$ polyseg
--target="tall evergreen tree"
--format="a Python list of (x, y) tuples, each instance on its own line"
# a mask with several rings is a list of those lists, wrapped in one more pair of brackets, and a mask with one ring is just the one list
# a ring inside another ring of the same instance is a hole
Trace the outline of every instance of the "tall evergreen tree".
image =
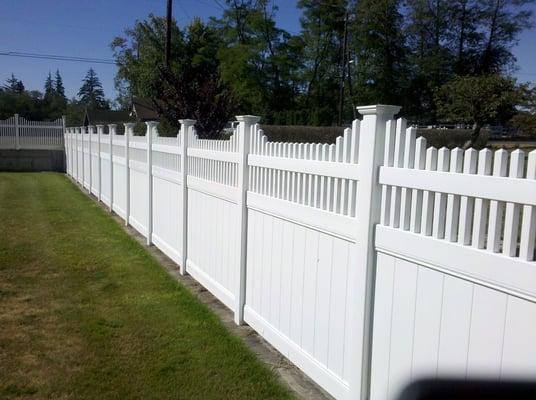
[(517, 43), (520, 33), (524, 30), (534, 26), (532, 19), (533, 11), (528, 8), (536, 0), (479, 0), (479, 7), (482, 15), (481, 26), (484, 31), (481, 54), (478, 72), (486, 74), (488, 73), (505, 72), (511, 69), (516, 59), (512, 52), (512, 47)]
[(306, 123), (317, 125), (329, 125), (336, 119), (338, 104), (338, 99), (341, 76), (340, 75), (342, 59), (343, 59), (344, 23), (347, 11), (347, 0), (320, 1), (316, 0), (300, 0), (297, 5), (302, 11), (301, 25), (302, 29), (300, 37), (303, 43), (303, 68), (302, 72), (303, 98), (301, 106), (307, 115)]
[(293, 56), (295, 53), (290, 35), (282, 29), (276, 27), (274, 18), (277, 8), (267, 0), (226, 0), (227, 7), (224, 12), (222, 18), (212, 20), (212, 25), (221, 32), (225, 44), (221, 47), (218, 55), (221, 65), (222, 78), (232, 87), (239, 102), (241, 110), (261, 114), (269, 121), (274, 119), (279, 114), (291, 108), (297, 88), (295, 81), (296, 60)]
[(89, 109), (105, 109), (109, 108), (109, 105), (105, 98), (104, 92), (100, 81), (94, 70), (90, 68), (87, 73), (83, 80), (83, 83), (81, 87), (78, 92), (79, 101)]
[(477, 69), (479, 49), (478, 48), (483, 35), (479, 30), (479, 20), (481, 14), (478, 3), (479, 0), (452, 0), (450, 7), (450, 14), (449, 18), (450, 22), (450, 41), (449, 46), (456, 62), (453, 67), (453, 71), (459, 76), (475, 73)]
[(50, 70), (45, 81), (44, 90), (45, 88), (44, 96), (45, 100), (51, 100), (55, 95), (55, 91), (54, 82)]
[(408, 18), (407, 31), (408, 46), (411, 50), (410, 61), (412, 70), (411, 83), (408, 95), (414, 101), (410, 110), (411, 116), (420, 118), (419, 122), (434, 122), (437, 118), (436, 107), (434, 97), (434, 90), (452, 78), (455, 57), (449, 46), (449, 42), (452, 38), (450, 28), (449, 14), (450, 0), (408, 0), (407, 7)]
[(55, 77), (55, 85), (54, 87), (56, 95), (60, 97), (61, 98), (66, 99), (65, 93), (65, 89), (64, 87), (62, 78), (60, 74), (59, 70), (56, 70)]
[(356, 12), (356, 20), (354, 26), (354, 44), (357, 56), (356, 93), (357, 102), (361, 104), (381, 103), (386, 104), (397, 104), (401, 105), (404, 101), (404, 90), (408, 78), (407, 73), (405, 46), (405, 42), (401, 26), (402, 18), (399, 12), (399, 0), (361, 0), (357, 3)]
[(25, 88), (22, 81), (16, 78), (14, 74), (12, 73), (10, 78), (6, 79), (6, 83), (3, 87), (3, 89), (9, 92), (21, 94), (25, 91)]

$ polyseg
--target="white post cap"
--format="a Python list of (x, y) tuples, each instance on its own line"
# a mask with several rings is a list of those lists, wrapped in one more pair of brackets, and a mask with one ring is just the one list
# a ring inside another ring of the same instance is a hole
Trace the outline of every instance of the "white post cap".
[(244, 122), (252, 124), (258, 123), (259, 122), (261, 118), (260, 116), (248, 115), (239, 115), (241, 116), (236, 116), (236, 120), (240, 122)]
[(388, 119), (392, 118), (395, 114), (399, 112), (401, 108), (400, 106), (391, 105), (387, 105), (377, 104), (379, 105), (358, 106), (356, 108), (360, 114), (364, 116), (367, 115), (374, 115), (383, 116)]

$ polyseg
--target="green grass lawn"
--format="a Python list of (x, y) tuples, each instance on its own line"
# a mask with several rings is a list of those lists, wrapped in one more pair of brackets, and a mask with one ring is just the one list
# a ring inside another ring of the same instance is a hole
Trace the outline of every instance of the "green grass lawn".
[(63, 399), (268, 399), (291, 398), (289, 392), (279, 384), (275, 377), (238, 338), (231, 336), (214, 315), (185, 289), (171, 278), (157, 262), (107, 214), (63, 175), (51, 173), (0, 173), (0, 398)]

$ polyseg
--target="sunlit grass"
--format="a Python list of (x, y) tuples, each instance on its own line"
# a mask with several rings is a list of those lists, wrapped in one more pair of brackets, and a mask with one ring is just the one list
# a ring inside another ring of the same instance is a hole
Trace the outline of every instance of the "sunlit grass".
[(1, 173), (0, 178), (0, 398), (65, 399), (197, 399), (287, 398), (292, 397), (277, 381), (274, 375), (235, 337), (231, 336), (214, 315), (185, 289), (172, 279), (155, 260), (97, 205), (83, 194), (63, 175), (48, 173), (19, 174)]

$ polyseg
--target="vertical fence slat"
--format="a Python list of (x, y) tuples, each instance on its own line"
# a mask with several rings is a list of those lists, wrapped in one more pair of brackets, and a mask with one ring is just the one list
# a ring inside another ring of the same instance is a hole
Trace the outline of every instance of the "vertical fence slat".
[[(403, 167), (407, 169), (414, 167), (415, 157), (415, 144), (416, 128), (409, 128), (406, 130), (403, 161)], [(401, 195), (400, 227), (404, 230), (408, 230), (410, 226), (411, 204), (412, 190), (407, 188), (402, 188)]]
[[(394, 143), (396, 124), (396, 120), (387, 121), (385, 142), (384, 151), (384, 166), (392, 167), (394, 160)], [(382, 189), (381, 204), (381, 211), (380, 220), (382, 225), (389, 225), (390, 219), (390, 210), (392, 187), (389, 185), (383, 185)], [(351, 198), (350, 201), (354, 201)]]
[[(472, 222), (474, 199), (467, 196), (461, 196), (460, 205), (460, 220), (458, 228), (458, 243), (465, 245), (469, 245), (471, 240)], [(475, 174), (477, 166), (477, 151), (471, 148), (466, 150), (464, 156), (463, 174)]]
[[(522, 225), (521, 229), (520, 252), (519, 257), (524, 260), (531, 261), (535, 258), (534, 251), (535, 253), (536, 229), (536, 206), (524, 205), (523, 210)], [(529, 153), (526, 180), (536, 180), (536, 150)]]
[[(504, 227), (503, 254), (512, 257), (516, 255), (518, 242), (520, 210), (520, 205), (513, 203), (506, 203), (506, 209)], [(509, 178), (522, 178), (523, 176), (524, 159), (525, 155), (523, 151), (518, 149), (511, 153), (510, 158), (510, 163)]]
[[(457, 238), (459, 218), (460, 202), (460, 195), (448, 194), (447, 199), (446, 221), (445, 232), (445, 238), (451, 242), (456, 242)], [(459, 148), (456, 148), (451, 151), (450, 164), (450, 173), (461, 173), (463, 169), (463, 150)]]
[[(401, 118), (397, 120), (395, 141), (394, 158), (393, 166), (397, 168), (402, 168), (404, 160), (403, 161), (404, 152), (406, 129), (406, 121)], [(391, 190), (390, 219), (390, 226), (393, 227), (398, 228), (400, 223), (401, 193), (401, 188), (394, 186)]]
[[(490, 203), (490, 208), (487, 241), (487, 250), (494, 252), (500, 252), (501, 240), (502, 228), (504, 213), (504, 203), (493, 200)], [(493, 176), (500, 177), (505, 177), (507, 174), (508, 151), (501, 149), (496, 151), (494, 157)]]
[[(478, 198), (475, 199), (473, 232), (472, 241), (472, 246), (481, 249), (485, 247), (486, 237), (485, 232), (488, 219), (489, 204), (489, 200)], [(492, 152), (488, 149), (484, 149), (479, 152), (478, 169), (478, 175), (489, 175), (491, 172)]]
[[(422, 211), (421, 224), (421, 233), (425, 235), (430, 236), (432, 233), (433, 208), (434, 202), (434, 193), (429, 191), (423, 191)], [(437, 164), (437, 149), (434, 147), (429, 147), (426, 152), (426, 158), (425, 169), (429, 171), (435, 171)]]
[[(435, 193), (434, 198), (434, 211), (432, 235), (436, 238), (443, 239), (445, 235), (445, 227), (446, 209), (447, 195), (443, 193)], [(439, 150), (438, 155), (438, 160), (437, 171), (445, 172), (449, 171), (450, 151), (444, 147)]]
[[(419, 233), (421, 229), (422, 204), (423, 192), (420, 190), (414, 189), (412, 194), (411, 205), (411, 211), (410, 230), (415, 233)], [(414, 168), (424, 170), (426, 161), (426, 139), (423, 137), (419, 137), (416, 141), (415, 155), (415, 159)]]

